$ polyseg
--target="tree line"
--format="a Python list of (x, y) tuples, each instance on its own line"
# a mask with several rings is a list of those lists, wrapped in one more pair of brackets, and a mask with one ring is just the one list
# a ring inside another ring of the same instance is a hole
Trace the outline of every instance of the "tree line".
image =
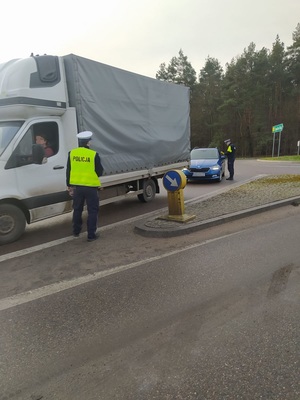
[[(188, 86), (191, 90), (190, 106), (191, 128), (191, 146), (224, 148), (223, 140), (230, 137), (238, 149), (238, 157), (270, 156), (274, 150), (276, 155), (280, 141), (280, 155), (292, 155), (297, 154), (297, 144), (300, 139), (300, 22), (292, 34), (293, 43), (287, 49), (277, 34), (271, 50), (264, 48), (256, 51), (256, 46), (252, 41), (241, 55), (228, 62), (224, 71), (217, 59), (208, 56), (197, 78), (196, 72), (181, 49), (178, 56), (172, 58), (168, 65), (162, 62), (156, 74), (157, 79)], [(272, 127), (281, 123), (285, 124), (281, 135), (272, 133)]]

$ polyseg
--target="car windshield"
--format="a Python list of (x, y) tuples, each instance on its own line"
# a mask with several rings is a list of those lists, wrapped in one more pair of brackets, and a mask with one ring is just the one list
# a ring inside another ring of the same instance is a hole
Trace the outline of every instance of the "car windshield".
[(13, 138), (19, 130), (23, 123), (23, 121), (6, 121), (4, 122), (0, 122), (0, 157)]
[(217, 159), (219, 158), (219, 154), (218, 149), (214, 148), (200, 148), (198, 149), (193, 149), (191, 152), (191, 159)]

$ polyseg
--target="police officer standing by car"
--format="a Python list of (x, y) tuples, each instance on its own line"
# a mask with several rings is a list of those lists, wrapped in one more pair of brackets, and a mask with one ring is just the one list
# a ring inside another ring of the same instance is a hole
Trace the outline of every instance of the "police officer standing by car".
[(85, 131), (77, 134), (79, 147), (70, 151), (68, 155), (66, 175), (66, 181), (69, 193), (73, 198), (73, 236), (78, 238), (82, 228), (82, 214), (85, 201), (87, 208), (88, 215), (87, 222), (87, 240), (90, 242), (95, 240), (100, 236), (96, 233), (97, 229), (99, 205), (98, 189), (102, 186), (99, 177), (103, 174), (103, 169), (99, 154), (90, 148), (90, 143), (93, 133), (89, 131)]
[(229, 174), (229, 178), (228, 176), (227, 180), (233, 180), (234, 173), (234, 169), (235, 155), (236, 149), (235, 145), (231, 143), (231, 139), (228, 139), (223, 142), (226, 144), (227, 148), (225, 154), (227, 157), (227, 163)]

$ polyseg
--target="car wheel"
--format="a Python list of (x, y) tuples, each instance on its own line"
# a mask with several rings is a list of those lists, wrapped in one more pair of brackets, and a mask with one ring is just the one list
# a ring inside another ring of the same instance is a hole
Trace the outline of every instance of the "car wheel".
[(17, 206), (10, 204), (0, 204), (0, 244), (4, 244), (13, 242), (17, 240), (24, 232), (26, 225), (26, 220), (24, 214)]

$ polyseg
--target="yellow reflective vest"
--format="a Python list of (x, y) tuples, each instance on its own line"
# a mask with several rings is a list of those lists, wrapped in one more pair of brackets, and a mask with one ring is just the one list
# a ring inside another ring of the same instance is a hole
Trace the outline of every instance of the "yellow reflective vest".
[(227, 153), (232, 153), (232, 151), (231, 144), (230, 144), (227, 149)]
[(75, 149), (71, 150), (70, 155), (70, 185), (86, 186), (93, 187), (97, 187), (101, 186), (100, 180), (95, 171), (95, 161), (96, 151), (84, 147), (80, 147)]

